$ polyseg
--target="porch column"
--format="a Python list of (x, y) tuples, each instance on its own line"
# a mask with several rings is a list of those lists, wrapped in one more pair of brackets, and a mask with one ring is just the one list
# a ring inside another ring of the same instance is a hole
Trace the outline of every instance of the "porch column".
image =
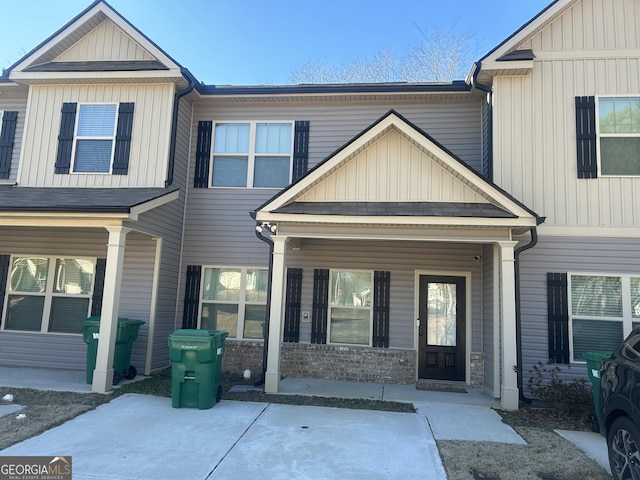
[(280, 372), (280, 354), (282, 339), (284, 308), (285, 276), (285, 249), (287, 240), (286, 236), (275, 235), (271, 237), (273, 245), (272, 279), (269, 330), (268, 343), (267, 366), (265, 376), (265, 393), (277, 393), (279, 390)]
[(519, 392), (517, 384), (517, 376), (515, 370), (517, 363), (516, 322), (515, 275), (515, 267), (514, 247), (519, 242), (512, 241), (498, 242), (500, 250), (500, 309), (502, 322), (502, 369), (501, 402), (502, 409), (517, 410), (519, 405)]
[(105, 227), (109, 232), (103, 294), (96, 363), (93, 377), (92, 392), (105, 393), (112, 389), (114, 369), (113, 364), (117, 327), (118, 313), (126, 236), (130, 229), (123, 227)]

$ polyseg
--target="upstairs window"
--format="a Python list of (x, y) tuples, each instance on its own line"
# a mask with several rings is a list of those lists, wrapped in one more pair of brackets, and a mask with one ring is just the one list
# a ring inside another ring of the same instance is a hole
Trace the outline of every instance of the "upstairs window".
[(219, 123), (215, 124), (213, 139), (213, 163), (211, 185), (215, 187), (242, 187), (279, 188), (287, 186), (291, 180), (293, 141), (293, 122), (271, 123), (250, 122), (246, 123)]
[(600, 174), (604, 176), (640, 176), (640, 96), (620, 97), (598, 97), (597, 104), (597, 130), (599, 141), (599, 166)]
[(117, 106), (113, 104), (100, 105), (96, 104), (85, 104), (79, 106), (75, 146), (74, 166), (73, 171), (79, 173), (109, 173), (111, 168), (114, 146)]

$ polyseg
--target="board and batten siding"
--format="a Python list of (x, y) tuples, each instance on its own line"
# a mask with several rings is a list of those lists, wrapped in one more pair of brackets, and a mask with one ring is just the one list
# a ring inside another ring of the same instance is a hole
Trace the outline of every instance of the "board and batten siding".
[[(138, 338), (133, 345), (132, 354), (132, 363), (141, 371), (145, 361), (150, 307), (150, 288), (154, 264), (153, 257), (155, 252), (150, 238), (132, 231), (127, 236), (121, 290), (121, 299), (118, 315), (122, 317), (142, 320), (146, 322), (141, 328)], [(26, 229), (3, 227), (0, 239), (0, 252), (3, 254), (106, 258), (108, 235), (105, 229), (42, 229), (38, 228)], [(4, 331), (0, 333), (0, 364), (73, 369), (85, 369), (87, 347), (80, 335), (47, 334)]]
[(531, 76), (495, 77), (494, 85), (494, 181), (540, 215), (547, 217), (544, 226), (640, 227), (640, 177), (600, 177), (596, 179), (578, 179), (576, 168), (576, 119), (574, 97), (579, 96), (602, 95), (640, 95), (640, 9), (639, 2), (612, 0), (585, 0), (578, 2), (520, 48), (531, 48), (535, 54)]
[(0, 179), (0, 184), (15, 184), (17, 180), (17, 176), (22, 143), (24, 134), (27, 102), (26, 98), (15, 97), (4, 94), (0, 96), (0, 121), (1, 123), (3, 111), (16, 111), (17, 115), (13, 145), (11, 157), (11, 163), (9, 173), (9, 178), (5, 179)]
[(111, 21), (107, 19), (71, 47), (55, 58), (56, 62), (112, 61), (149, 61), (156, 59), (138, 43)]
[[(520, 257), (522, 332), (523, 343), (522, 348), (524, 383), (525, 387), (533, 366), (538, 362), (546, 363), (549, 357), (548, 350), (547, 273), (567, 273), (640, 274), (640, 242), (633, 238), (597, 238), (560, 236), (550, 237), (541, 236), (535, 248), (523, 252)], [(581, 364), (569, 368), (561, 366), (566, 379), (573, 376), (586, 374), (586, 368)]]
[[(286, 254), (287, 267), (303, 268), (301, 311), (312, 312), (314, 268), (369, 270), (390, 271), (390, 331), (389, 335), (391, 348), (415, 348), (416, 313), (415, 308), (415, 279), (416, 271), (449, 272), (454, 275), (458, 272), (471, 272), (472, 326), (472, 351), (482, 351), (482, 293), (481, 266), (475, 260), (475, 256), (481, 254), (481, 247), (477, 245), (450, 243), (359, 241), (330, 241), (303, 239), (299, 251), (288, 250)], [(311, 322), (300, 323), (300, 342), (311, 342)]]
[[(25, 140), (18, 182), (21, 186), (42, 187), (163, 187), (166, 178), (174, 85), (165, 84), (107, 85), (35, 85), (30, 87), (30, 95), (27, 113), (29, 120), (24, 133)], [(54, 174), (62, 107), (64, 102), (93, 103), (107, 103), (130, 102), (135, 104), (128, 175), (91, 174)]]

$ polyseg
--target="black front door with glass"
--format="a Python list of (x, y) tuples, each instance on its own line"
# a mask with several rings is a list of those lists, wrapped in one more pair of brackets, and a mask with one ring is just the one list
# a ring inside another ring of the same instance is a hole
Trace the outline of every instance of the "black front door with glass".
[(466, 293), (466, 277), (446, 276), (436, 276), (422, 275), (419, 281), (419, 311), (418, 326), (419, 356), (418, 375), (420, 379), (431, 379), (457, 381), (465, 381)]

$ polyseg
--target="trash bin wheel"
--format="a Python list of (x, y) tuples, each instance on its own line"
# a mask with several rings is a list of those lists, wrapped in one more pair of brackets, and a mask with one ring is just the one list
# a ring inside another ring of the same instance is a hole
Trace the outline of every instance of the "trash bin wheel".
[(121, 376), (119, 372), (115, 372), (114, 370), (113, 381), (113, 385), (118, 385), (121, 380)]
[(222, 386), (220, 385), (219, 384), (217, 388), (216, 399), (216, 403), (217, 403), (221, 400), (222, 394)]
[(131, 379), (135, 378), (137, 374), (137, 369), (132, 365), (130, 365), (126, 374), (125, 373), (125, 378), (130, 380)]

